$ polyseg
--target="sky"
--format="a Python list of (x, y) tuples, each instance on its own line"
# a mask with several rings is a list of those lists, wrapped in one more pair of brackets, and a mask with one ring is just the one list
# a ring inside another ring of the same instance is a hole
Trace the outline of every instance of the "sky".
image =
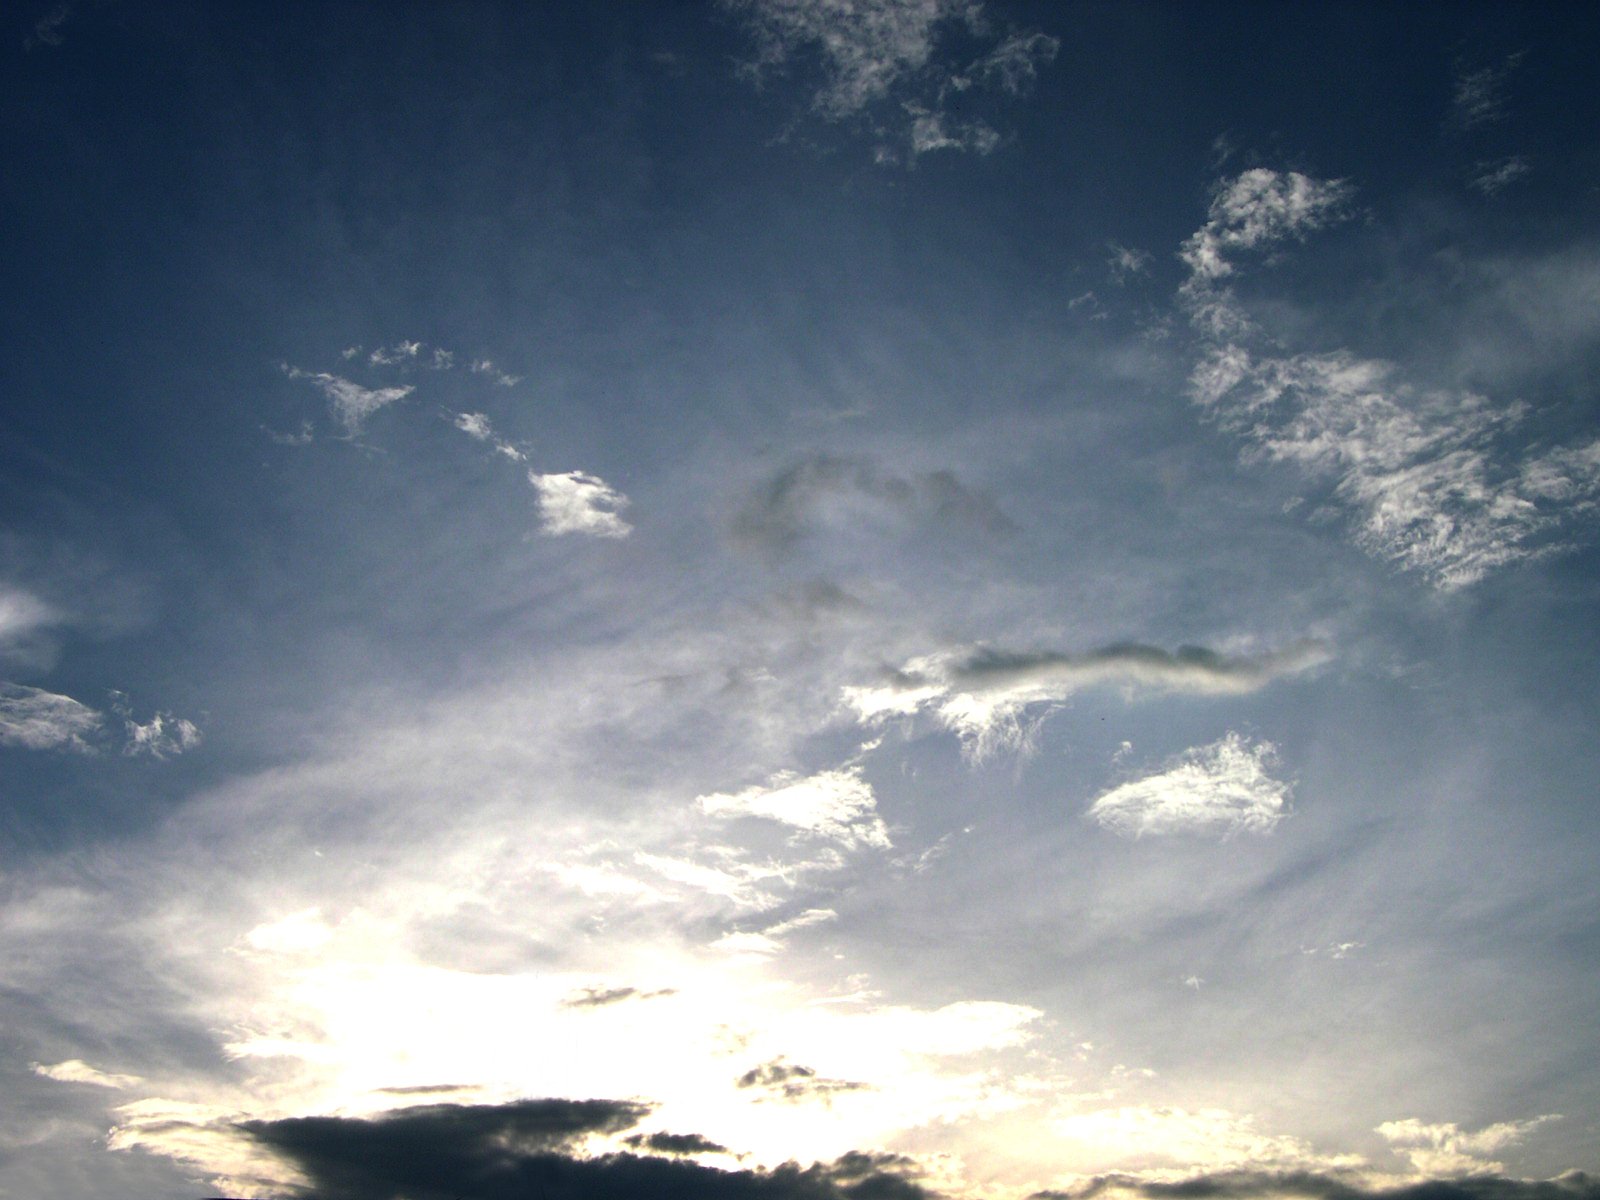
[(1585, 4), (1028, 3), (1023, 0), (678, 0), (672, 3), (18, 0), (0, 20), (0, 1197), (313, 1200), (1194, 1200), (1597, 1200), (1600, 1189), (1600, 336), (1600, 10)]

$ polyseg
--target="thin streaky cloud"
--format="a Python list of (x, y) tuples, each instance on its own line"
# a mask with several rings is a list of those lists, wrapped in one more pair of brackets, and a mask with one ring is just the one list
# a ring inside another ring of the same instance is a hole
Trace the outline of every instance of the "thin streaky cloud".
[(77, 1059), (52, 1064), (31, 1063), (29, 1068), (34, 1074), (63, 1083), (75, 1083), (116, 1090), (130, 1088), (143, 1082), (139, 1076), (103, 1071)]
[(1507, 113), (1506, 89), (1510, 77), (1520, 64), (1523, 56), (1519, 53), (1508, 56), (1500, 65), (1469, 69), (1463, 64), (1459, 66), (1453, 83), (1452, 102), (1452, 117), (1458, 128), (1469, 131), (1504, 120)]
[(874, 792), (857, 768), (845, 768), (802, 777), (792, 772), (781, 772), (763, 785), (749, 787), (735, 793), (714, 793), (698, 796), (695, 803), (704, 814), (718, 818), (755, 817), (775, 821), (805, 833), (835, 841), (849, 848), (868, 847), (890, 849), (889, 833), (877, 813)]
[(1470, 181), (1472, 187), (1488, 197), (1495, 197), (1513, 183), (1529, 174), (1531, 169), (1526, 157), (1513, 155), (1502, 159), (1483, 161), (1477, 164), (1476, 173)]

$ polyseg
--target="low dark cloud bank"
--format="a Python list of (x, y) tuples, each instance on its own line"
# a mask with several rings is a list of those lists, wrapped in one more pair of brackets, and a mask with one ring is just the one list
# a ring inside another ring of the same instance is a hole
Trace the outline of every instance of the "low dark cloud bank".
[[(723, 1170), (680, 1159), (628, 1153), (581, 1158), (573, 1154), (574, 1143), (586, 1133), (615, 1133), (637, 1124), (650, 1112), (647, 1105), (623, 1101), (545, 1099), (498, 1106), (436, 1105), (409, 1109), (376, 1118), (309, 1117), (243, 1123), (239, 1128), (296, 1167), (309, 1182), (288, 1194), (312, 1200), (534, 1200), (930, 1200), (932, 1194), (905, 1175), (910, 1161), (893, 1155), (849, 1154), (832, 1164), (784, 1165), (772, 1170)], [(630, 1139), (645, 1147), (684, 1153), (716, 1146), (697, 1135), (654, 1134)]]
[(1037, 1192), (1031, 1200), (1093, 1200), (1097, 1197), (1135, 1197), (1139, 1200), (1254, 1200), (1258, 1197), (1291, 1197), (1306, 1200), (1600, 1200), (1600, 1180), (1575, 1170), (1552, 1180), (1530, 1181), (1491, 1176), (1424, 1181), (1393, 1188), (1367, 1188), (1331, 1175), (1306, 1172), (1279, 1173), (1241, 1171), (1199, 1176), (1177, 1182), (1150, 1182), (1123, 1175), (1100, 1176), (1077, 1190)]

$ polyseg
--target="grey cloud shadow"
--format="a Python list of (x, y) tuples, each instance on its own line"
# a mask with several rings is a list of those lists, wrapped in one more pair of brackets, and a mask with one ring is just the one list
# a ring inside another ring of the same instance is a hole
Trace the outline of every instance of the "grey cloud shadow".
[[(426, 1106), (374, 1118), (308, 1117), (246, 1122), (237, 1127), (260, 1145), (283, 1155), (308, 1181), (293, 1193), (311, 1200), (389, 1200), (398, 1195), (425, 1200), (664, 1200), (926, 1200), (932, 1194), (906, 1175), (906, 1159), (853, 1152), (831, 1164), (786, 1164), (770, 1170), (724, 1170), (678, 1159), (619, 1152), (586, 1159), (573, 1153), (573, 1144), (585, 1134), (618, 1132), (638, 1123), (650, 1111), (647, 1105), (627, 1101), (542, 1099), (497, 1106)], [(715, 1145), (697, 1135), (642, 1135), (643, 1143), (664, 1136), (679, 1150)]]

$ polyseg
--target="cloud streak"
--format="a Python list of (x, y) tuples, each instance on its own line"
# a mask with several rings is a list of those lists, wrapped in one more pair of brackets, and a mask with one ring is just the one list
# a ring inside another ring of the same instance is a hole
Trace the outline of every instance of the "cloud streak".
[(1205, 695), (1239, 695), (1256, 691), (1274, 680), (1304, 672), (1328, 661), (1332, 653), (1324, 643), (1307, 639), (1258, 657), (1232, 657), (1199, 647), (1181, 647), (1175, 652), (1136, 643), (1121, 643), (1084, 654), (1007, 651), (986, 647), (913, 659), (879, 685), (845, 687), (842, 700), (862, 721), (875, 722), (928, 710), (946, 728), (957, 734), (970, 756), (980, 759), (1001, 748), (1020, 749), (1028, 746), (1034, 726), (1026, 719), (1029, 710), (1062, 702), (1076, 692), (1099, 686)]

